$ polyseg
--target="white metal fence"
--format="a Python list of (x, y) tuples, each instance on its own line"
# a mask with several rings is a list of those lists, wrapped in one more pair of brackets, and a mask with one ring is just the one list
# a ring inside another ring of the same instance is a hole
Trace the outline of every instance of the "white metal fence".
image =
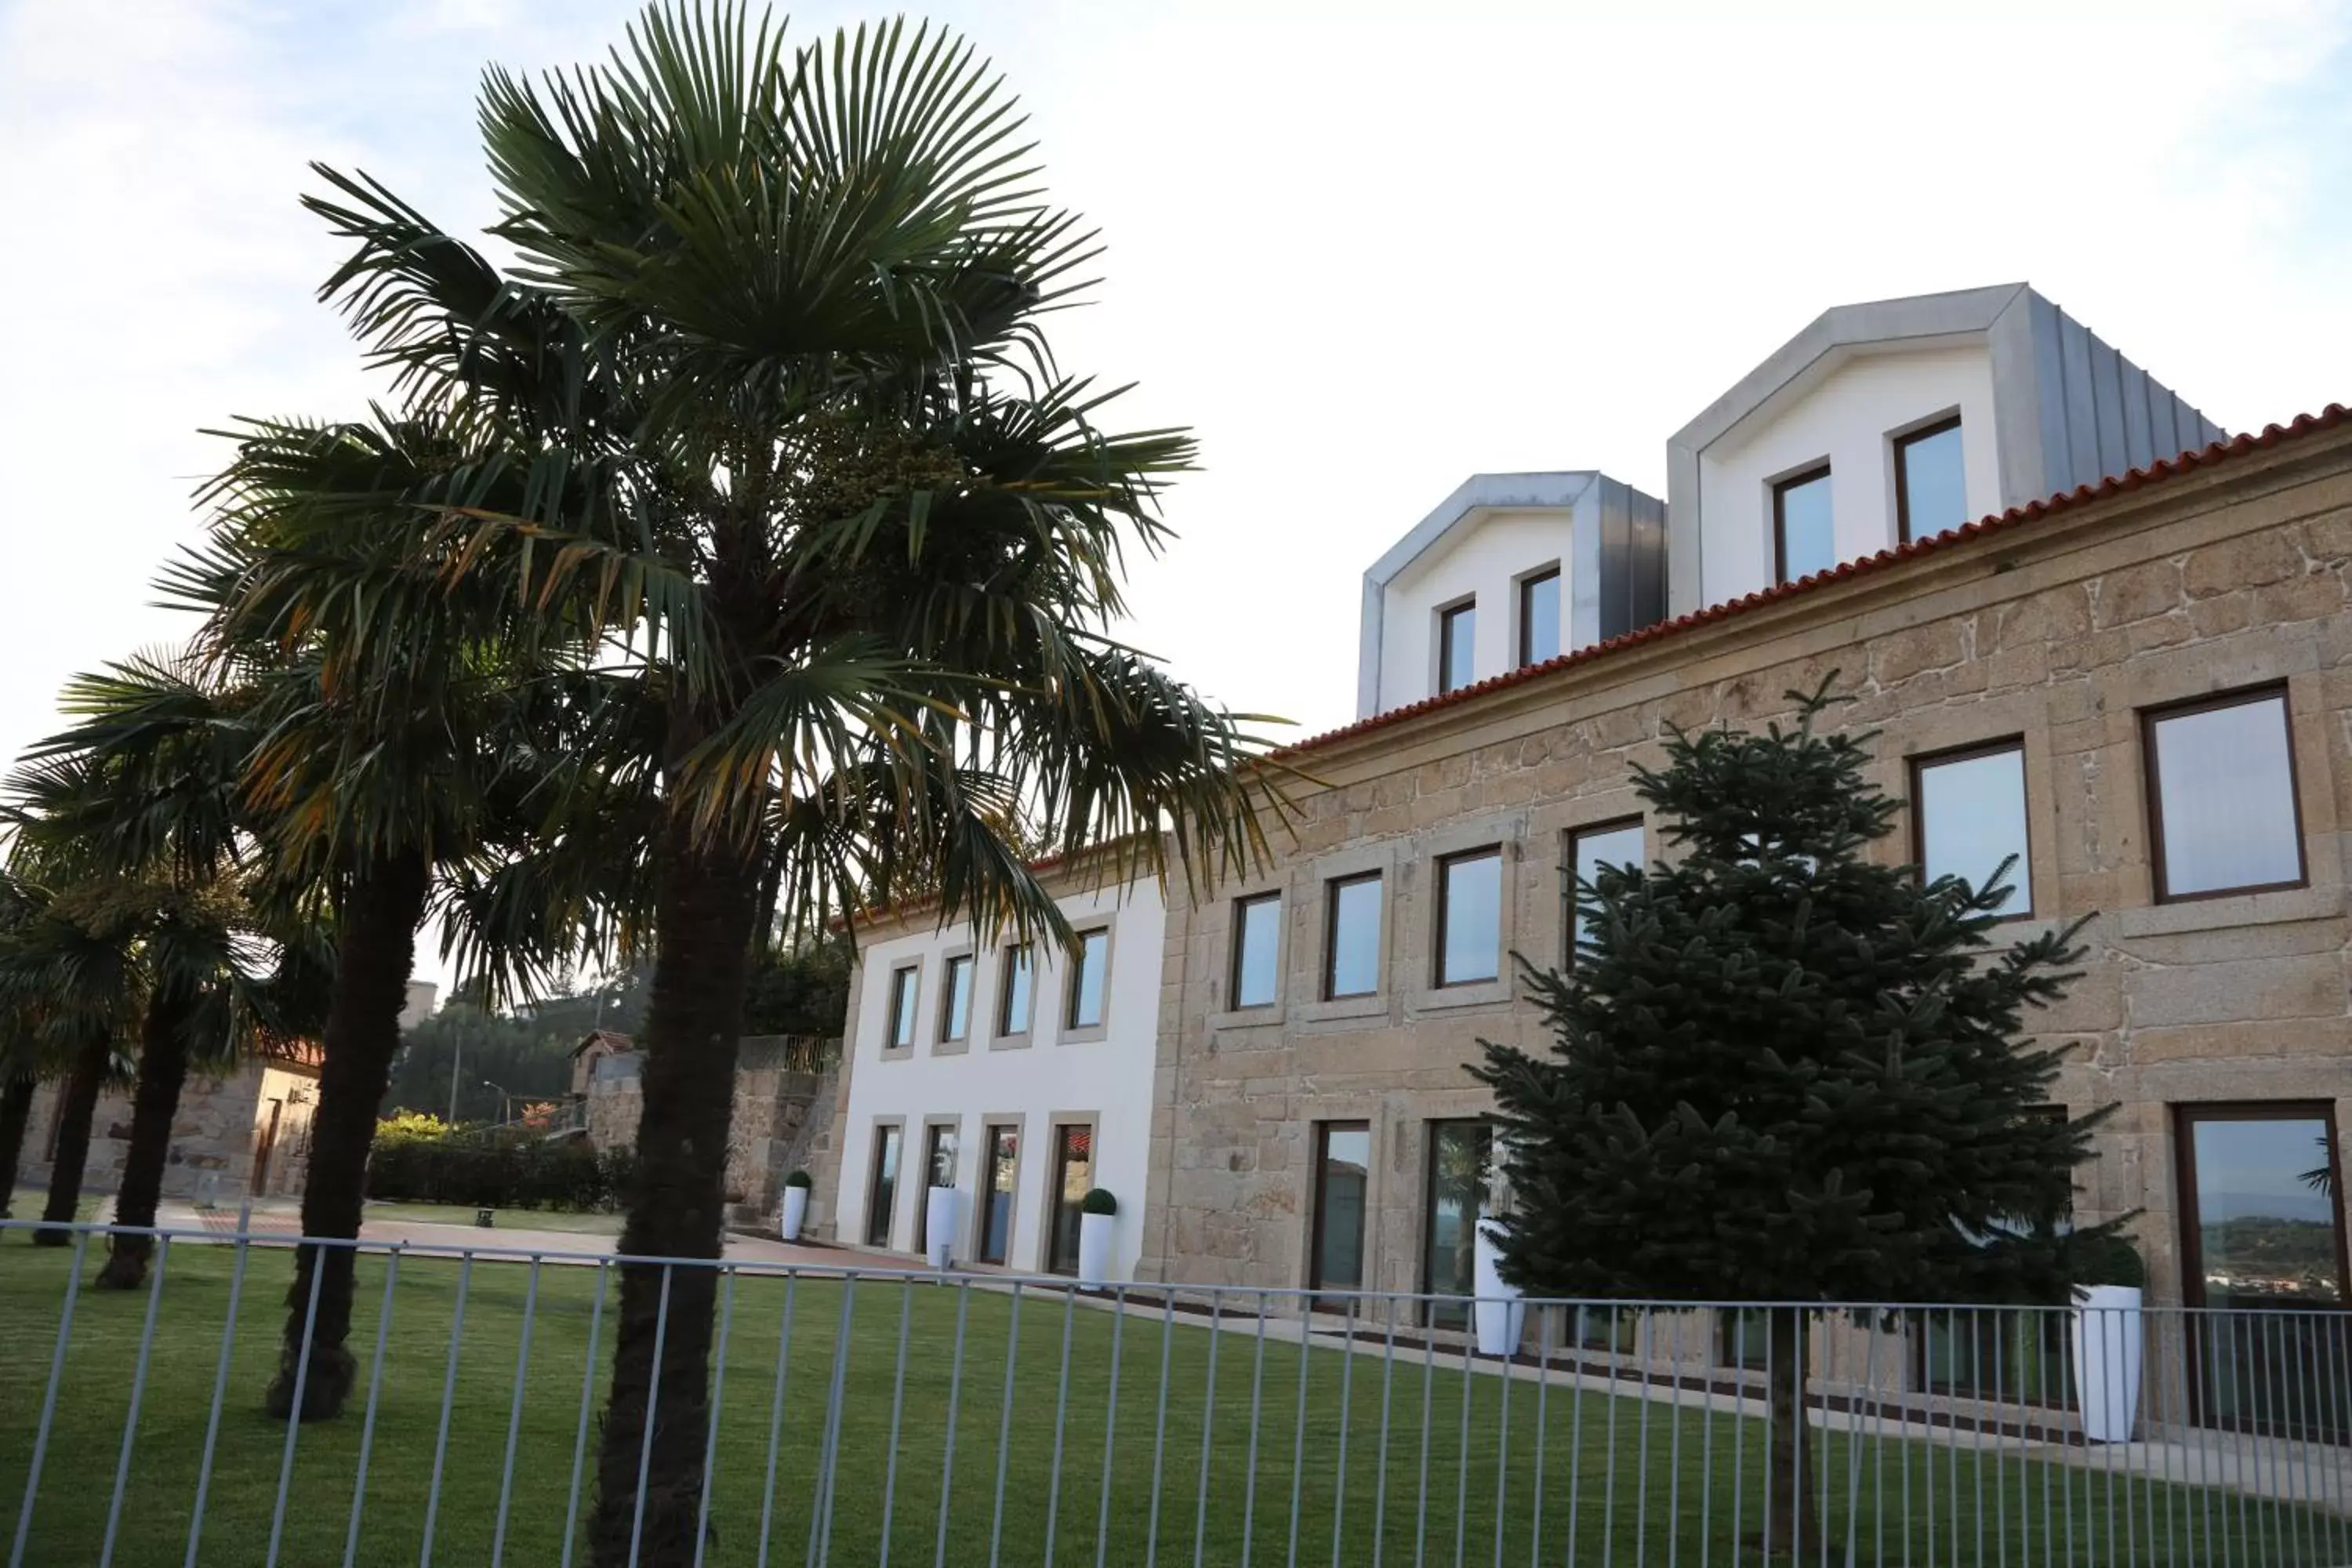
[[(622, 1271), (717, 1276), (711, 1400), (697, 1412), (706, 1478), (690, 1559), (637, 1540), (607, 1561), (770, 1564), (1393, 1564), (1761, 1563), (1768, 1541), (1790, 1561), (1853, 1564), (2352, 1564), (2352, 1342), (2343, 1312), (1848, 1307), (1814, 1312), (1806, 1337), (1802, 1440), (1791, 1447), (1766, 1417), (1777, 1345), (1757, 1304), (1491, 1301), (1381, 1293), (1119, 1287), (1091, 1294), (1061, 1279), (656, 1260), (484, 1247), (359, 1246), (355, 1395), (341, 1419), (304, 1426), (268, 1420), (260, 1392), (277, 1365), (294, 1237), (164, 1230), (141, 1291), (92, 1289), (106, 1226), (70, 1226), (62, 1247), (30, 1247), (31, 1222), (0, 1225), (0, 1537), (16, 1564), (583, 1563)], [(1516, 1347), (1507, 1358), (1477, 1353), (1479, 1319)], [(1792, 1471), (1802, 1510), (1769, 1483), (1776, 1465)]]

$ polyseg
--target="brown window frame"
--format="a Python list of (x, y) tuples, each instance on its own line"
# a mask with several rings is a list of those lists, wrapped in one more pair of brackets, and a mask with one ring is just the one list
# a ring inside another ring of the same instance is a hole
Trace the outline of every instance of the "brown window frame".
[(2026, 753), (2024, 736), (2021, 733), (2000, 739), (1920, 753), (1908, 758), (1910, 848), (1912, 862), (1918, 869), (1923, 887), (1926, 879), (1925, 810), (1923, 797), (1923, 773), (1929, 768), (2013, 752), (2021, 758), (2021, 786), (2024, 791), (2026, 842), (2019, 870), (2022, 874), (2011, 884), (2024, 894), (2024, 909), (1999, 912), (1996, 922), (2035, 919), (2032, 880), (2034, 847), (2032, 822), (2030, 773), (2024, 764)]
[[(905, 1152), (905, 1128), (902, 1121), (877, 1122), (869, 1163), (865, 1231), (865, 1246), (888, 1251), (895, 1230), (896, 1210)], [(883, 1180), (883, 1151), (896, 1138), (896, 1159), (889, 1179), (890, 1194), (887, 1205), (878, 1205)]]
[[(1505, 972), (1501, 955), (1501, 918), (1504, 900), (1502, 845), (1496, 843), (1434, 857), (1434, 886), (1432, 956), (1432, 977), (1434, 989), (1451, 989), (1469, 985), (1490, 984), (1500, 979)], [(1458, 980), (1448, 978), (1445, 967), (1451, 904), (1450, 872), (1458, 864), (1487, 858), (1496, 861), (1496, 960), (1494, 973)]]
[[(2310, 870), (2290, 692), (2287, 683), (2279, 681), (2140, 710), (2142, 782), (2149, 836), (2151, 887), (2156, 903), (2180, 903), (2309, 887)], [(2277, 701), (2284, 737), (2299, 875), (2289, 880), (2240, 885), (2179, 894), (2168, 891), (2160, 764), (2156, 728), (2166, 720), (2272, 701)]]
[(1048, 1129), (1051, 1137), (1046, 1180), (1046, 1209), (1041, 1272), (1070, 1278), (1078, 1272), (1080, 1244), (1074, 1230), (1070, 1252), (1066, 1259), (1059, 1252), (1064, 1220), (1067, 1217), (1069, 1203), (1065, 1188), (1067, 1173), (1069, 1138), (1073, 1132), (1084, 1132), (1087, 1139), (1088, 1189), (1097, 1186), (1098, 1165), (1096, 1155), (1098, 1125), (1089, 1119), (1056, 1121)]
[[(1036, 1006), (1035, 989), (1037, 974), (1034, 942), (1007, 944), (1000, 959), (999, 988), (996, 998), (994, 1039), (1026, 1039), (1034, 1028)], [(1019, 1028), (1012, 1027), (1012, 1006), (1013, 996), (1012, 979), (1016, 963), (1026, 969), (1026, 980), (1023, 994), (1025, 1013)]]
[[(1025, 1152), (1026, 1131), (1024, 1123), (1008, 1120), (984, 1121), (982, 1129), (981, 1161), (975, 1182), (976, 1214), (975, 1218), (974, 1255), (976, 1262), (1008, 1268), (1018, 1215), (1017, 1205), (1021, 1163)], [(1011, 1177), (1001, 1249), (993, 1256), (989, 1253), (991, 1201), (995, 1192), (994, 1180), (999, 1140), (1009, 1132), (1014, 1140)]]
[(1785, 497), (1789, 491), (1812, 482), (1829, 478), (1832, 470), (1832, 463), (1825, 461), (1805, 470), (1773, 482), (1771, 486), (1774, 557), (1775, 564), (1775, 586), (1786, 584), (1793, 581), (1788, 570), (1785, 510)]
[[(1281, 891), (1275, 890), (1236, 899), (1234, 902), (1234, 919), (1229, 958), (1227, 997), (1230, 1010), (1246, 1010), (1277, 1005), (1281, 995)], [(1276, 972), (1274, 977), (1274, 994), (1261, 1002), (1244, 1002), (1241, 996), (1241, 983), (1247, 911), (1263, 905), (1273, 905), (1276, 922)]]
[[(968, 1042), (971, 1034), (971, 1005), (976, 998), (976, 953), (963, 952), (950, 955), (943, 961), (939, 1024), (940, 1043)], [(965, 1014), (962, 1032), (951, 1033), (955, 993), (954, 977), (960, 964), (965, 975)]]
[[(1442, 1328), (1468, 1328), (1475, 1297), (1444, 1299), (1461, 1300), (1464, 1320), (1459, 1325), (1438, 1322), (1440, 1300), (1433, 1289), (1433, 1261), (1431, 1246), (1437, 1203), (1439, 1142), (1445, 1130), (1469, 1127), (1484, 1134), (1483, 1165), (1490, 1171), (1494, 1165), (1496, 1131), (1491, 1120), (1483, 1116), (1433, 1118), (1423, 1122), (1424, 1142), (1421, 1202), (1419, 1294), (1423, 1299), (1422, 1314), (1424, 1326)], [(1473, 1224), (1482, 1226), (1488, 1217), (1484, 1205), (1492, 1194), (1483, 1194), (1478, 1218)]]
[[(1436, 610), (1438, 639), (1437, 657), (1437, 696), (1465, 688), (1475, 681), (1476, 599), (1474, 595)], [(1454, 680), (1452, 627), (1454, 617), (1465, 614), (1473, 616), (1471, 654), (1474, 668), (1461, 680)]]
[[(1311, 1310), (1345, 1310), (1346, 1302), (1326, 1302), (1319, 1293), (1326, 1288), (1321, 1277), (1326, 1212), (1324, 1194), (1330, 1134), (1335, 1131), (1363, 1131), (1370, 1142), (1373, 1130), (1370, 1120), (1362, 1118), (1316, 1121), (1311, 1176), (1309, 1245), (1307, 1279)], [(1365, 1176), (1366, 1193), (1360, 1250), (1370, 1233), (1370, 1180), (1378, 1152), (1368, 1147)], [(1360, 1279), (1355, 1285), (1341, 1288), (1353, 1294), (1369, 1289)]]
[(1929, 424), (1893, 437), (1896, 520), (1899, 543), (1913, 542), (1909, 514), (1909, 502), (1906, 456), (1908, 448), (1917, 443), (1961, 427), (1963, 424), (1961, 414), (1955, 413)]
[(1644, 854), (1647, 848), (1646, 816), (1639, 814), (1570, 827), (1564, 831), (1562, 877), (1562, 916), (1563, 969), (1572, 968), (1576, 962), (1577, 868), (1580, 839), (1603, 836), (1632, 828), (1643, 831)]
[[(1518, 579), (1517, 586), (1517, 609), (1518, 618), (1516, 639), (1517, 668), (1527, 668), (1539, 662), (1534, 656), (1531, 640), (1531, 618), (1528, 613), (1530, 592), (1545, 583), (1559, 583), (1562, 575), (1560, 565), (1555, 564)], [(1555, 658), (1566, 650), (1563, 647), (1546, 658)]]
[[(930, 1194), (938, 1185), (933, 1177), (938, 1144), (942, 1133), (957, 1140), (953, 1158), (960, 1164), (962, 1153), (960, 1121), (932, 1121), (925, 1123), (922, 1152), (923, 1196), (916, 1210), (915, 1252), (927, 1255), (929, 1250), (928, 1223)], [(951, 1178), (949, 1186), (953, 1190), (957, 1183)]]
[[(1066, 1032), (1106, 1029), (1108, 1022), (1108, 989), (1111, 982), (1110, 966), (1111, 927), (1103, 925), (1088, 928), (1077, 932), (1079, 952), (1071, 962), (1068, 980), (1065, 989), (1063, 1027)], [(1097, 998), (1097, 1016), (1092, 1023), (1081, 1023), (1077, 1017), (1077, 1007), (1085, 975), (1087, 943), (1098, 938), (1103, 944), (1104, 959), (1101, 979), (1101, 994)]]
[[(1336, 940), (1341, 889), (1363, 882), (1384, 883), (1384, 874), (1377, 869), (1328, 879), (1325, 885), (1324, 938), (1319, 991), (1323, 1001), (1337, 1001), (1380, 995), (1382, 992), (1381, 964), (1376, 954), (1375, 985), (1368, 991), (1340, 993), (1336, 990), (1337, 952)], [(1381, 921), (1384, 924), (1387, 914), (1385, 887), (1381, 891)], [(1376, 929), (1375, 939), (1378, 943), (1381, 935)]]
[[(885, 1050), (911, 1051), (917, 1044), (919, 1033), (919, 987), (922, 966), (919, 962), (894, 966), (890, 975), (889, 991), (890, 998)], [(901, 1041), (902, 1023), (905, 1038)]]

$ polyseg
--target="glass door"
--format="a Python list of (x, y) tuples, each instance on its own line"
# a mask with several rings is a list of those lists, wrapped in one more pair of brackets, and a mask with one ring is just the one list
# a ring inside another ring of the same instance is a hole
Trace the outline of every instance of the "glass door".
[(998, 1123), (986, 1129), (982, 1201), (980, 1261), (1002, 1265), (1007, 1259), (1013, 1219), (1014, 1186), (1017, 1172), (1020, 1133), (1017, 1126)]
[(2341, 1164), (2331, 1105), (2318, 1102), (2186, 1106), (2178, 1110), (2183, 1207), (2183, 1250), (2189, 1303), (2214, 1310), (2196, 1315), (2198, 1418), (2206, 1424), (2337, 1444), (2352, 1442), (2352, 1393), (2339, 1374), (2315, 1373), (2315, 1369), (2352, 1367), (2352, 1315), (2346, 1312), (2346, 1239), (2342, 1209)]
[(928, 1252), (929, 1189), (955, 1186), (959, 1129), (954, 1124), (933, 1124), (926, 1131), (925, 1168), (927, 1174), (927, 1188), (923, 1201), (918, 1205), (915, 1251), (919, 1253)]
[[(1430, 1122), (1424, 1201), (1423, 1291), (1434, 1298), (1467, 1298), (1475, 1294), (1475, 1228), (1484, 1215), (1492, 1148), (1492, 1128), (1479, 1120)], [(1429, 1325), (1457, 1330), (1468, 1326), (1468, 1302), (1439, 1300), (1425, 1304)]]
[[(1318, 1127), (1314, 1220), (1310, 1263), (1310, 1289), (1351, 1290), (1362, 1288), (1368, 1181), (1371, 1150), (1369, 1122), (1321, 1122)], [(1318, 1306), (1344, 1310), (1344, 1302), (1317, 1302)]]
[(869, 1247), (887, 1248), (890, 1243), (896, 1197), (896, 1189), (903, 1129), (891, 1123), (877, 1128), (874, 1161), (867, 1206), (866, 1242)]
[(1078, 1265), (1078, 1239), (1083, 1200), (1092, 1185), (1091, 1159), (1092, 1128), (1085, 1125), (1064, 1125), (1055, 1129), (1055, 1169), (1051, 1189), (1050, 1253), (1047, 1267), (1050, 1273), (1076, 1274)]

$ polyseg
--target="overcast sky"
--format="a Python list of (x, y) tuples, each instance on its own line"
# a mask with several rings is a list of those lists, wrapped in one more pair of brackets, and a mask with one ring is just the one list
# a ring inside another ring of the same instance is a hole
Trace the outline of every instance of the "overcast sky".
[[(1171, 497), (1177, 543), (1132, 570), (1133, 637), (1217, 699), (1318, 730), (1351, 718), (1360, 572), (1471, 472), (1593, 467), (1662, 495), (1666, 436), (1824, 308), (1838, 302), (2027, 279), (2230, 429), (2259, 426), (2352, 395), (2352, 15), (2322, 3), (1749, 5), (998, 2), (929, 6), (992, 55), (1028, 107), (1054, 195), (1100, 225), (1108, 248), (1095, 305), (1055, 324), (1065, 366), (1136, 384), (1129, 421), (1195, 426), (1205, 465)], [(635, 6), (589, 0), (0, 1), (0, 288), (12, 363), (0, 381), (0, 491), (11, 508), (0, 752), (47, 733), (63, 678), (177, 632), (147, 601), (155, 567), (194, 530), (188, 490), (224, 454), (198, 431), (242, 414), (352, 415), (371, 393), (338, 320), (311, 296), (340, 252), (296, 204), (312, 159), (373, 174), (447, 226), (477, 228), (492, 211), (471, 113), (479, 67), (568, 65), (615, 43)], [(793, 12), (803, 38), (884, 12), (828, 3)]]

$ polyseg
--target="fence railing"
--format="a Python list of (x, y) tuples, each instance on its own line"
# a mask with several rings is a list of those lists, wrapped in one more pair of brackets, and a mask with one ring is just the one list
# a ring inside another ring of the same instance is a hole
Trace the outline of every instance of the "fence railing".
[[(156, 1231), (145, 1285), (123, 1293), (92, 1284), (107, 1226), (53, 1227), (62, 1247), (28, 1246), (35, 1222), (0, 1224), (0, 1537), (14, 1565), (193, 1563), (1227, 1564), (1516, 1564), (1826, 1563), (2352, 1564), (2352, 1340), (2345, 1313), (1839, 1306), (1794, 1320), (1767, 1304), (1517, 1301), (1383, 1293), (1119, 1286), (1091, 1293), (1063, 1279), (814, 1266), (736, 1255), (718, 1263), (478, 1247), (320, 1243), (355, 1254), (351, 1399), (337, 1419), (290, 1425), (262, 1414), (288, 1318), (293, 1237)], [(708, 1397), (690, 1406), (691, 1531), (648, 1531), (643, 1492), (662, 1434), (600, 1460), (615, 1337), (633, 1288), (661, 1302), (656, 1334), (691, 1343), (693, 1302), (710, 1305)], [(1776, 1424), (1771, 1392), (1795, 1367), (1804, 1392)], [(319, 1308), (295, 1293), (296, 1337), (319, 1333)]]

